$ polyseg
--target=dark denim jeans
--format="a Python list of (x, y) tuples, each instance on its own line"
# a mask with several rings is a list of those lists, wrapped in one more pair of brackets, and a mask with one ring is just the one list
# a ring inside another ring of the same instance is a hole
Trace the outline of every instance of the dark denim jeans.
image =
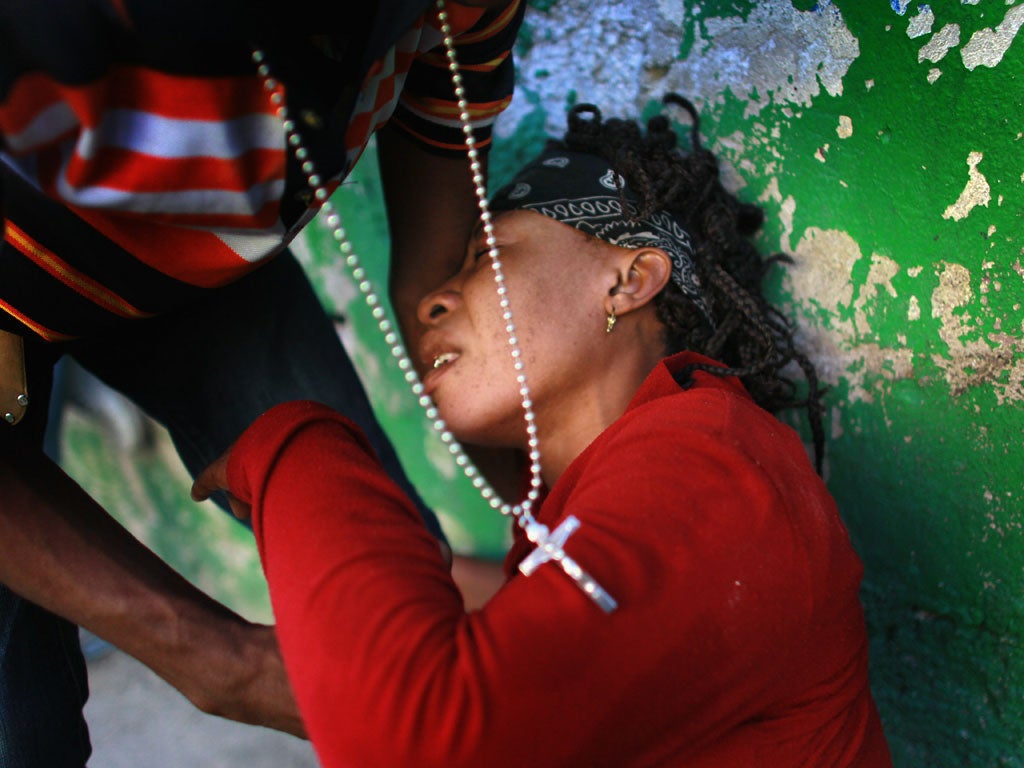
[[(441, 538), (440, 527), (408, 481), (389, 442), (376, 421), (364, 391), (328, 317), (324, 313), (299, 265), (287, 253), (234, 284), (210, 293), (208, 297), (173, 314), (137, 323), (109, 338), (70, 343), (63, 350), (112, 387), (128, 396), (168, 429), (186, 465), (194, 475), (228, 448), (255, 418), (275, 404), (295, 399), (320, 400), (347, 415), (362, 427), (392, 477), (418, 505), (430, 530)], [(19, 598), (0, 584), (0, 768), (82, 768), (91, 752), (81, 709), (89, 693), (75, 626)], [(31, 388), (30, 414), (36, 417), (47, 409), (42, 392), (48, 391), (50, 359), (45, 359)], [(12, 429), (33, 430), (28, 419)], [(37, 428), (33, 439), (40, 446), (42, 437)]]

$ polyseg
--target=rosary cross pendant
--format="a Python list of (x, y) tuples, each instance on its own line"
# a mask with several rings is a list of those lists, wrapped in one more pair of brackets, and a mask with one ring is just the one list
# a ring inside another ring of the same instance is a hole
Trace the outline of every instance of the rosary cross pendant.
[(581, 522), (571, 514), (553, 531), (535, 521), (527, 526), (527, 535), (538, 547), (519, 564), (519, 571), (528, 577), (541, 565), (549, 561), (555, 561), (578, 587), (606, 613), (612, 613), (618, 606), (614, 598), (574, 560), (565, 553), (564, 546), (570, 535), (580, 528)]

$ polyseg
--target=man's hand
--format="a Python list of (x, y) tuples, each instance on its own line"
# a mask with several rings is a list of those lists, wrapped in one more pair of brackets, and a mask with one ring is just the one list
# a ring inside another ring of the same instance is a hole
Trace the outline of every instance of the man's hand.
[(221, 491), (225, 493), (232, 513), (239, 519), (245, 521), (251, 519), (251, 506), (239, 500), (231, 494), (228, 486), (227, 471), (231, 450), (230, 448), (199, 474), (192, 485), (191, 496), (193, 500), (199, 502), (209, 499), (214, 493)]
[(168, 678), (169, 682), (179, 688), (194, 705), (203, 712), (244, 723), (263, 726), (286, 732), (301, 738), (306, 738), (306, 732), (289, 684), (273, 627), (253, 624), (240, 624), (231, 634), (227, 647), (233, 647), (237, 652), (232, 660), (224, 659), (223, 663), (210, 665), (204, 678), (178, 681)]
[(259, 724), (304, 737), (304, 729), (287, 680), (273, 628), (253, 624), (205, 594), (164, 563), (103, 510), (87, 494), (39, 451), (25, 450), (0, 455), (0, 486), (5, 490), (0, 509), (0, 580), (17, 594), (85, 628), (141, 661), (204, 711), (246, 723)]

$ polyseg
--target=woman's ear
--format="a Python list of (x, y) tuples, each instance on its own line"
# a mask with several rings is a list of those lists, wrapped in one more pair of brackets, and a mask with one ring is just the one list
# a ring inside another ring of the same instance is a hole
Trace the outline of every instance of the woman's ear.
[(622, 256), (620, 264), (618, 282), (609, 293), (609, 310), (613, 304), (616, 315), (622, 315), (649, 304), (664, 288), (671, 276), (671, 259), (663, 249), (650, 247), (645, 247), (627, 251)]

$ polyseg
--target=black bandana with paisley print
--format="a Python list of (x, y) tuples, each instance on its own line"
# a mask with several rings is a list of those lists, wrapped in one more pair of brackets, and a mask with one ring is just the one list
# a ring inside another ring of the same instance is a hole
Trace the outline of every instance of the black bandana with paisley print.
[(672, 280), (697, 307), (710, 325), (714, 324), (695, 269), (693, 246), (683, 224), (668, 211), (657, 211), (643, 219), (635, 219), (635, 200), (621, 176), (617, 177), (607, 161), (597, 156), (568, 149), (561, 142), (551, 141), (540, 155), (517, 173), (514, 179), (493, 196), (489, 207), (496, 212), (522, 209), (535, 211), (614, 245), (627, 248), (655, 247), (664, 250), (672, 260)]

